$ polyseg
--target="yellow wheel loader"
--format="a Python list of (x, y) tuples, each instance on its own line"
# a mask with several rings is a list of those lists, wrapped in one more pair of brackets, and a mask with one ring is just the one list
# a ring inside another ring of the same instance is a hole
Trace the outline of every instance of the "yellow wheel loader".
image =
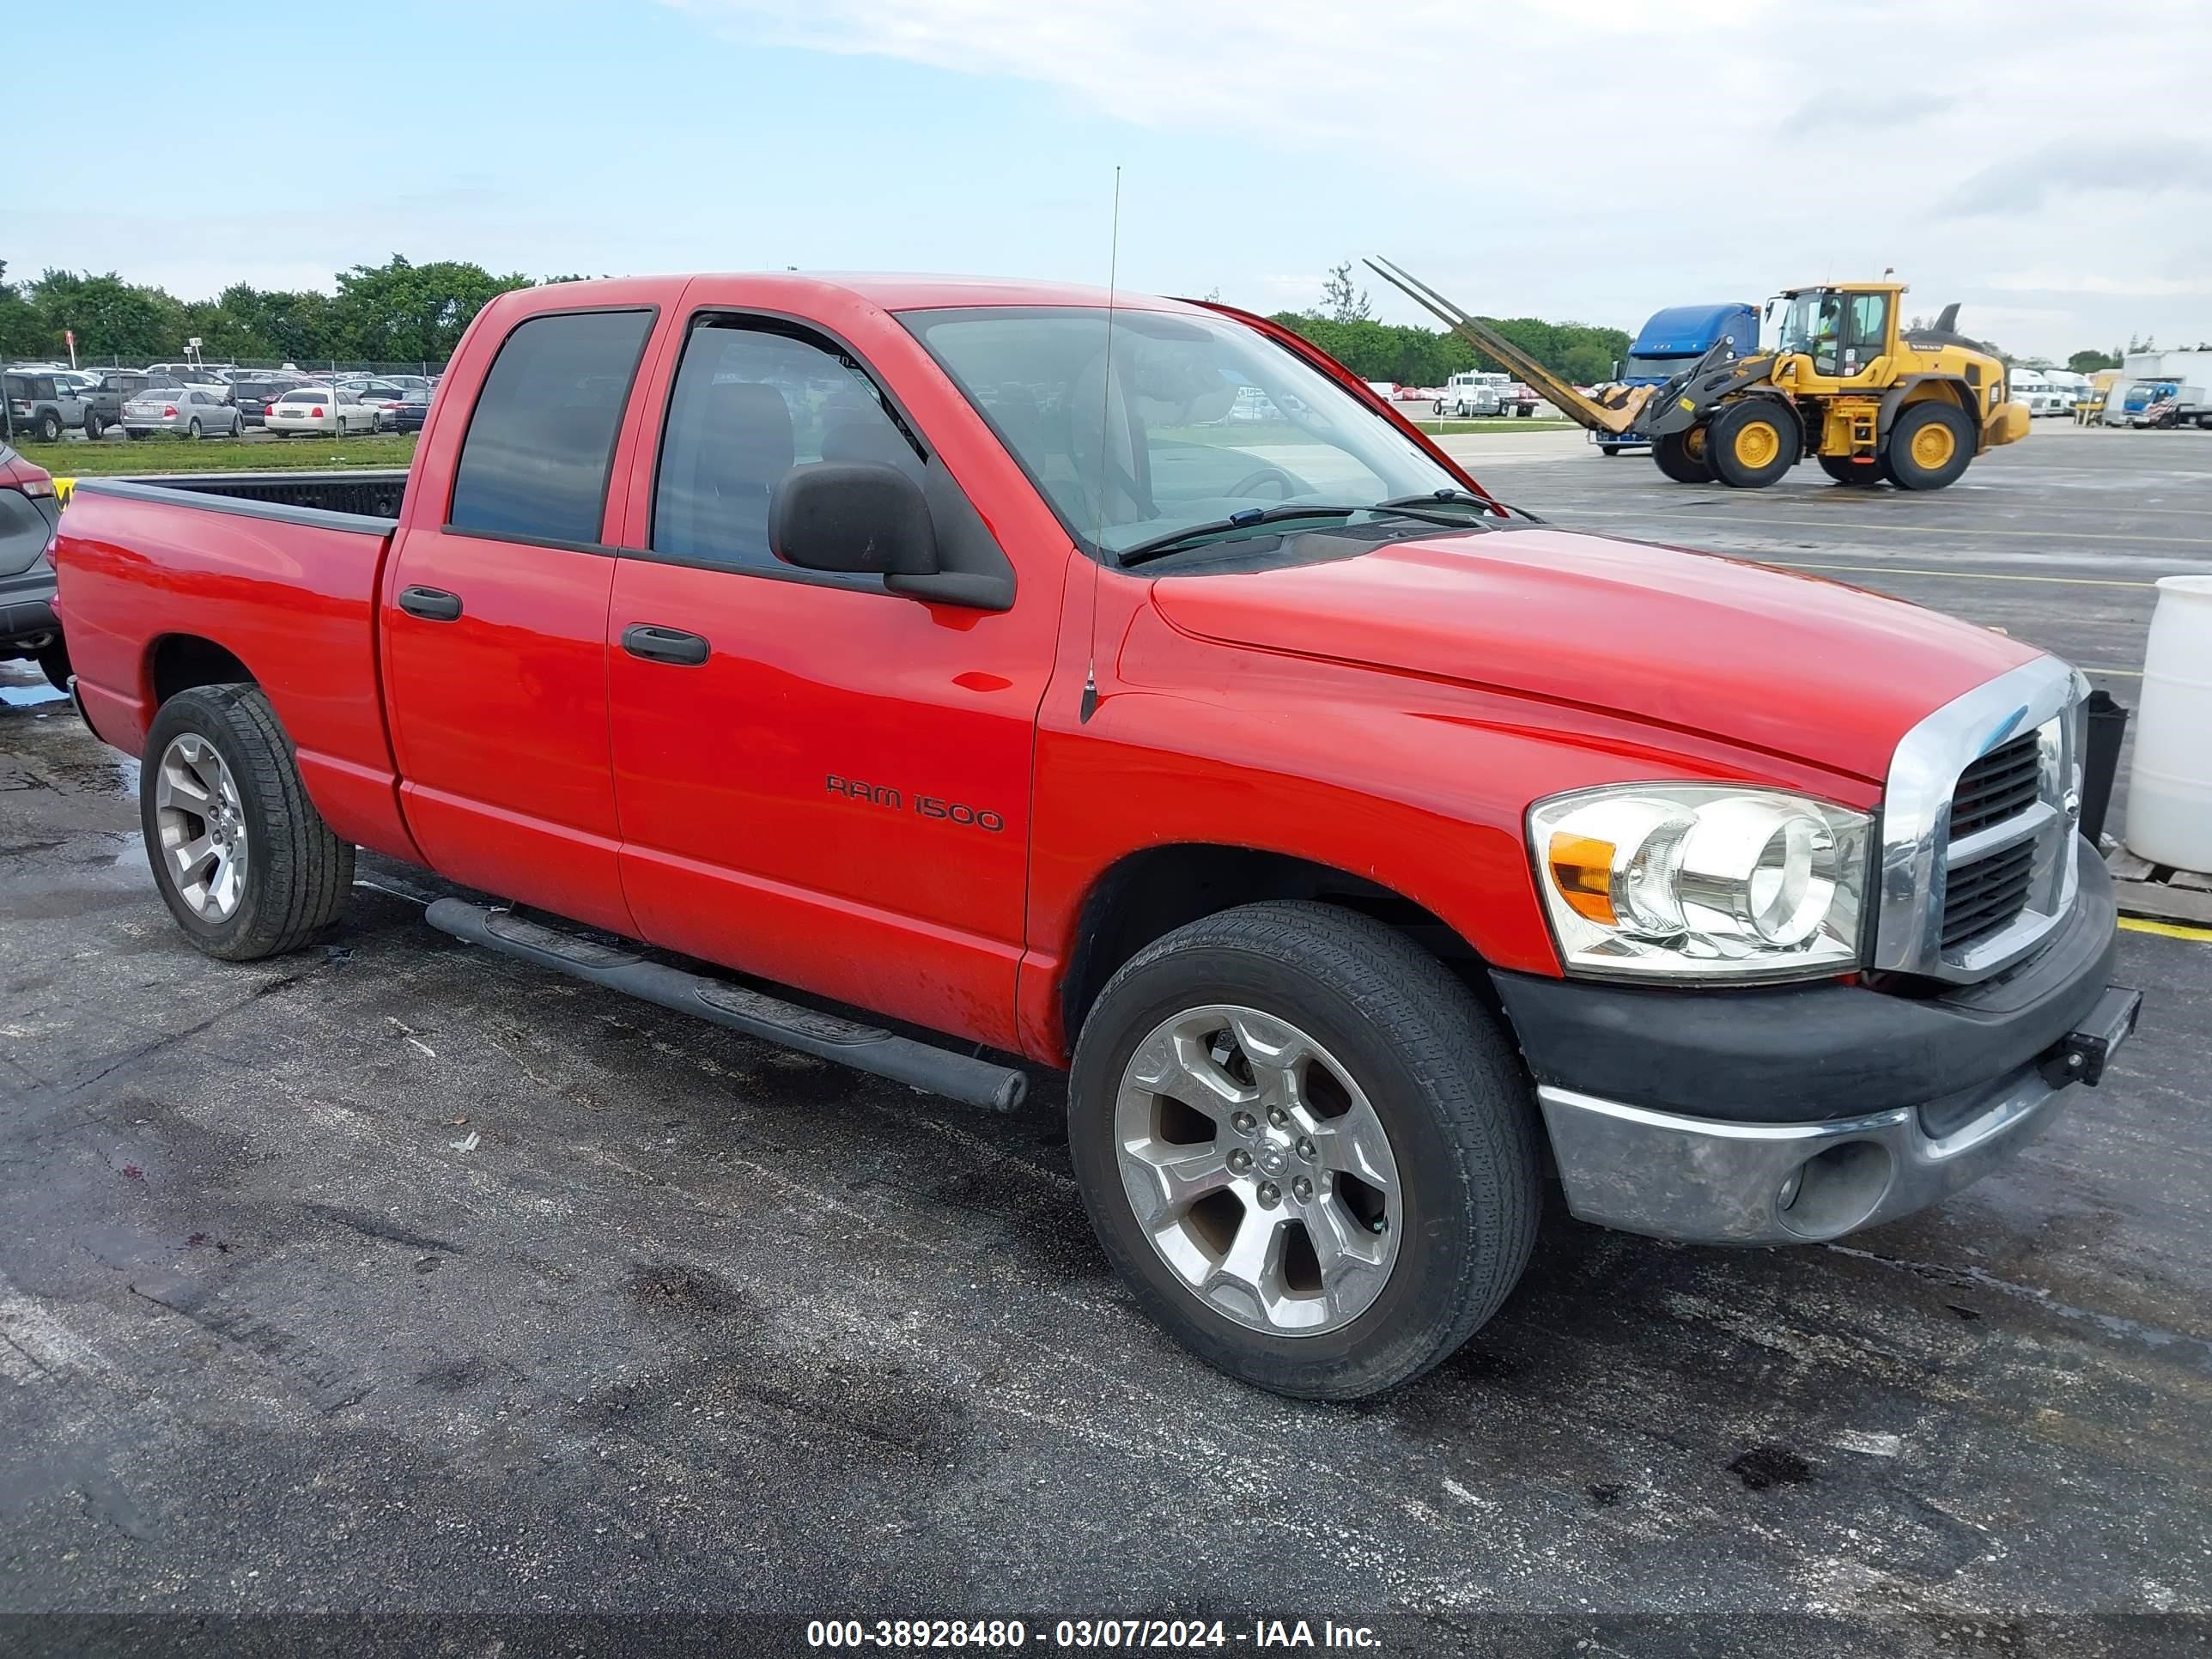
[(1786, 290), (1768, 306), (1783, 307), (1776, 349), (1729, 358), (1725, 342), (1687, 372), (1658, 386), (1603, 387), (1586, 395), (1544, 368), (1509, 340), (1386, 260), (1365, 262), (1471, 343), (1520, 374), (1571, 417), (1601, 435), (1646, 437), (1660, 470), (1676, 482), (1757, 488), (1772, 484), (1808, 456), (1840, 484), (1935, 490), (1956, 481), (1976, 454), (2027, 435), (2028, 408), (2008, 400), (2002, 362), (1955, 331), (1956, 305), (1947, 307), (1933, 330), (1904, 331), (1898, 313), (1904, 285), (1888, 283), (1842, 283)]

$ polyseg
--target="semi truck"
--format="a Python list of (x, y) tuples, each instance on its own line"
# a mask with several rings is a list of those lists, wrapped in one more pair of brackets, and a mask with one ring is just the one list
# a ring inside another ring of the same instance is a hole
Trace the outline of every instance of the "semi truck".
[[(304, 948), (343, 920), (361, 847), (443, 877), (425, 922), (483, 952), (988, 1109), (1014, 1109), (1032, 1066), (1066, 1071), (1071, 1231), (1088, 1222), (1136, 1307), (1235, 1377), (1299, 1397), (1360, 1398), (1438, 1364), (1496, 1311), (1536, 1249), (1550, 1182), (1583, 1221), (1716, 1245), (1816, 1244), (1917, 1210), (2000, 1167), (2098, 1079), (2141, 1000), (2113, 984), (2114, 884), (2078, 831), (2083, 678), (2022, 641), (1795, 571), (1555, 527), (1501, 501), (1356, 375), (1278, 323), (1231, 308), (1027, 282), (775, 274), (581, 281), (501, 295), (469, 326), (408, 472), (81, 480), (55, 552), (77, 708), (99, 738), (136, 758), (151, 882), (187, 941), (220, 965)], [(1269, 422), (1198, 439), (1249, 387)]]
[[(1757, 308), (1747, 303), (1729, 302), (1671, 307), (1653, 313), (1635, 337), (1626, 358), (1615, 366), (1613, 384), (1629, 386), (1656, 386), (1691, 370), (1718, 343), (1728, 342), (1729, 356), (1748, 356), (1758, 347), (1759, 315)], [(1636, 432), (1613, 434), (1593, 428), (1587, 434), (1603, 456), (1613, 457), (1625, 449), (1649, 449), (1651, 440)]]

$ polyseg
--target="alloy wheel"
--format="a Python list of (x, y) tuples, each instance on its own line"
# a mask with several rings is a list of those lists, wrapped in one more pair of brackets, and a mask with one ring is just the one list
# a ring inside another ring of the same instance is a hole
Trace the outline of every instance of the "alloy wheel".
[(1401, 1182), (1388, 1132), (1358, 1081), (1316, 1040), (1285, 1019), (1247, 1006), (1218, 1005), (1188, 1009), (1162, 1022), (1136, 1047), (1124, 1071), (1114, 1110), (1118, 1168), (1135, 1220), (1160, 1259), (1193, 1295), (1237, 1322), (1271, 1335), (1298, 1338), (1336, 1330), (1358, 1318), (1382, 1291), (1396, 1261), (1402, 1227)]
[(177, 892), (194, 914), (208, 922), (225, 921), (235, 912), (242, 898), (250, 848), (241, 800), (233, 774), (213, 744), (198, 733), (185, 732), (171, 740), (160, 759), (155, 786), (155, 823), (161, 858)]

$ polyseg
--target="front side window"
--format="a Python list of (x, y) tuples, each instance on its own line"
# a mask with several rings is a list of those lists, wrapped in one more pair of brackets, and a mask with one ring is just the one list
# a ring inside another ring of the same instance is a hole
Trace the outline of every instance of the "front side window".
[(448, 520), (451, 527), (495, 537), (597, 544), (616, 437), (653, 318), (647, 310), (550, 314), (525, 319), (507, 335), (478, 395), (458, 463)]
[[(1115, 312), (1109, 347), (1107, 311), (1091, 307), (918, 311), (901, 317), (996, 432), (1079, 544), (1113, 558), (1187, 533), (1209, 542), (1232, 515), (1270, 514), (1268, 524), (1291, 522), (1274, 509), (1312, 506), (1311, 525), (1385, 522), (1384, 502), (1463, 493), (1463, 486), (1411, 439), (1349, 391), (1266, 336), (1230, 319), (1139, 310)], [(1257, 544), (1267, 526), (1238, 524), (1218, 536)]]
[[(738, 568), (793, 569), (775, 558), (768, 540), (770, 514), (777, 491), (793, 470), (820, 462), (868, 462), (895, 466), (921, 482), (923, 460), (861, 366), (831, 342), (793, 328), (744, 319), (708, 317), (694, 325), (687, 337), (672, 394), (655, 486), (650, 545), (655, 552)], [(821, 577), (837, 585), (880, 586), (879, 577)]]

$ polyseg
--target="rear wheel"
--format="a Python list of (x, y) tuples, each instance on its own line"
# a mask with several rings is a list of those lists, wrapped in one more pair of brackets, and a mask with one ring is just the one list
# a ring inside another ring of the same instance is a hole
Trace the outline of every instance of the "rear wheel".
[(188, 690), (165, 702), (154, 721), (143, 751), (140, 791), (142, 828), (150, 863), (165, 902), (188, 939), (207, 955), (228, 960), (253, 960), (299, 948), (338, 917), (349, 894), (356, 849), (332, 834), (305, 793), (289, 742), (259, 687), (228, 684)]
[(1930, 491), (1948, 486), (1963, 474), (1973, 456), (1974, 435), (1972, 425), (1964, 413), (1948, 403), (1928, 401), (1908, 405), (1894, 421), (1884, 449), (1884, 463), (1891, 480), (1902, 489)]
[(1883, 471), (1877, 459), (1870, 455), (1862, 458), (1824, 455), (1818, 458), (1819, 465), (1826, 474), (1838, 483), (1862, 488), (1877, 488), (1884, 480)]
[(1711, 419), (1707, 443), (1713, 472), (1720, 481), (1735, 488), (1763, 488), (1776, 483), (1793, 467), (1802, 449), (1802, 430), (1793, 412), (1777, 398), (1749, 397), (1728, 404)]
[(36, 659), (38, 665), (51, 685), (58, 690), (67, 690), (72, 671), (64, 641), (58, 637), (38, 653)]
[(1437, 960), (1378, 921), (1324, 904), (1268, 902), (1194, 921), (1151, 945), (1115, 975), (1083, 1024), (1068, 1090), (1071, 1150), (1085, 1206), (1103, 1247), (1146, 1310), (1200, 1358), (1247, 1382), (1302, 1398), (1356, 1399), (1407, 1381), (1444, 1358), (1493, 1313), (1519, 1277), (1532, 1249), (1540, 1198), (1534, 1112), (1528, 1080), (1499, 1029)]
[(1621, 446), (1615, 444), (1601, 444), (1598, 446), (1601, 454), (1606, 457), (1615, 457), (1620, 453)]
[(1679, 483), (1700, 485), (1713, 480), (1705, 429), (1702, 427), (1694, 427), (1684, 431), (1665, 434), (1652, 442), (1655, 463), (1667, 477)]

